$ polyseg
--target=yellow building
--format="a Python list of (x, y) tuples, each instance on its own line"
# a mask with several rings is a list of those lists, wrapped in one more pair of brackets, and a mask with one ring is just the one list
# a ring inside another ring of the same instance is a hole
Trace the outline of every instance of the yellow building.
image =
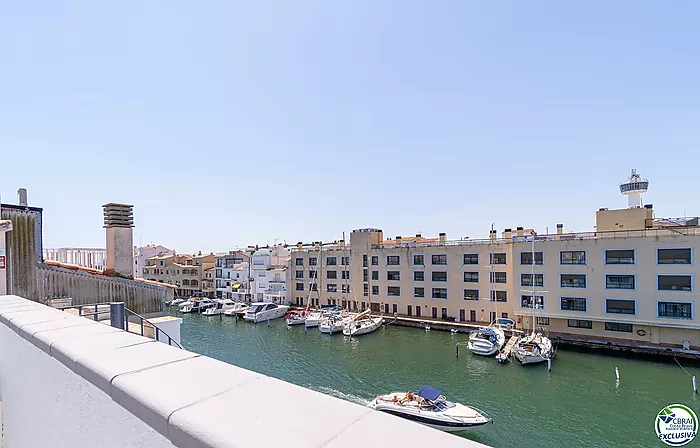
[(215, 258), (214, 254), (202, 255), (175, 255), (153, 256), (147, 259), (147, 263), (143, 268), (144, 278), (150, 280), (177, 286), (176, 296), (190, 296), (196, 293), (204, 293), (213, 298), (215, 290), (213, 280), (214, 273), (212, 269), (215, 263)]
[[(306, 304), (312, 271), (318, 271), (318, 291), (311, 294), (313, 305), (332, 303), (358, 309), (370, 308), (384, 314), (485, 323), (492, 321), (494, 316), (514, 318), (522, 329), (532, 325), (533, 245), (534, 240), (534, 274), (538, 324), (552, 333), (585, 340), (624, 341), (645, 344), (700, 348), (700, 323), (695, 312), (697, 295), (694, 282), (698, 269), (696, 250), (700, 244), (700, 230), (697, 219), (654, 219), (651, 206), (618, 210), (601, 209), (596, 214), (595, 232), (564, 233), (562, 225), (557, 225), (557, 233), (538, 235), (526, 228), (506, 229), (499, 237), (494, 231), (488, 239), (449, 241), (444, 233), (437, 238), (401, 237), (385, 240), (380, 229), (353, 230), (348, 247), (339, 244), (299, 246), (292, 250), (289, 286), (293, 304)], [(349, 276), (347, 293), (340, 292), (344, 270)], [(489, 300), (492, 282), (494, 302)]]

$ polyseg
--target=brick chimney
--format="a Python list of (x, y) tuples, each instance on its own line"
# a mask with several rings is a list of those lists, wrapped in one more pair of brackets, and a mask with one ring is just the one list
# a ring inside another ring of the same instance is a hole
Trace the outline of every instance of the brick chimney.
[(133, 222), (133, 206), (124, 204), (110, 203), (103, 205), (104, 217), (104, 226), (106, 230), (106, 272), (127, 278), (133, 278)]

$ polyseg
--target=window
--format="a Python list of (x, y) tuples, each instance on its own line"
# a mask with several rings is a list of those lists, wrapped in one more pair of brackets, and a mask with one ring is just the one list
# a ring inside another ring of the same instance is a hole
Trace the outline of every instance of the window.
[(373, 266), (377, 266), (379, 264), (378, 260), (378, 256), (372, 256), (371, 259), (371, 263)]
[(635, 264), (635, 249), (626, 249), (624, 250), (605, 250), (605, 265), (614, 264)]
[(315, 283), (311, 283), (309, 287), (310, 291), (318, 291), (318, 285)]
[(347, 285), (343, 284), (342, 286), (341, 284), (341, 289), (342, 293), (350, 293), (350, 285)]
[(400, 271), (387, 271), (387, 280), (390, 281), (400, 281)]
[(350, 278), (350, 271), (341, 271), (341, 278), (349, 280)]
[(295, 274), (295, 278), (298, 279), (303, 279), (304, 277), (304, 271), (302, 270), (296, 270)]
[(479, 300), (479, 290), (477, 289), (464, 289), (463, 295), (464, 294), (463, 298), (464, 300), (477, 301)]
[(547, 326), (550, 324), (549, 319), (548, 317), (537, 317), (537, 325)]
[(388, 256), (386, 257), (387, 261), (387, 265), (393, 266), (397, 266), (400, 264), (399, 261), (399, 256)]
[[(532, 274), (521, 274), (521, 286), (529, 287), (533, 287)], [(544, 274), (535, 274), (535, 284), (534, 286), (539, 287), (544, 287)]]
[[(532, 308), (532, 295), (521, 295), (521, 308)], [(535, 299), (536, 305), (536, 309), (544, 309), (544, 296), (537, 295)]]
[(446, 282), (447, 280), (447, 272), (443, 271), (436, 271), (431, 273), (431, 275), (432, 281), (437, 282)]
[(317, 271), (309, 271), (309, 276), (311, 279), (318, 278), (318, 274)]
[(578, 311), (587, 312), (587, 298), (565, 297), (561, 297), (560, 301), (560, 309), (564, 311)]
[(379, 295), (379, 286), (377, 285), (373, 285), (372, 288), (372, 295)]
[(476, 252), (471, 254), (463, 254), (463, 264), (466, 265), (478, 265), (479, 263), (479, 256)]
[[(531, 252), (520, 252), (520, 259), (521, 257), (520, 264), (523, 265), (532, 265), (532, 258), (533, 253)], [(543, 253), (540, 251), (535, 253), (535, 265), (543, 265)]]
[(326, 257), (326, 265), (329, 266), (333, 266), (337, 265), (337, 257)]
[(502, 302), (507, 302), (507, 291), (491, 291), (491, 301)]
[(610, 331), (625, 332), (629, 332), (630, 334), (633, 330), (633, 325), (631, 324), (621, 323), (605, 322), (605, 330)]
[(316, 266), (317, 264), (317, 258), (315, 257), (310, 257), (309, 260), (309, 266)]
[(342, 257), (341, 258), (341, 265), (347, 266), (350, 265), (350, 257), (348, 256), (344, 256)]
[(635, 275), (606, 275), (606, 289), (622, 289), (635, 290)]
[(422, 255), (414, 255), (413, 258), (413, 265), (418, 265), (423, 266), (424, 264), (424, 256)]
[(586, 274), (560, 274), (560, 286), (563, 288), (586, 288)]
[(606, 313), (617, 314), (629, 314), (633, 315), (636, 314), (636, 304), (634, 300), (616, 299), (606, 299)]
[(680, 249), (657, 249), (657, 264), (691, 264), (691, 248), (684, 248)]
[(500, 264), (503, 265), (507, 264), (507, 260), (506, 253), (493, 253), (495, 254), (490, 254), (490, 262), (492, 265), (496, 265)]
[[(369, 287), (367, 283), (363, 284), (363, 296), (368, 296), (369, 294)], [(363, 310), (364, 308), (364, 303), (363, 305)]]
[(337, 289), (337, 284), (327, 284), (327, 292), (332, 293), (333, 293), (337, 292), (338, 288)]
[(367, 261), (367, 254), (363, 254), (363, 267), (367, 267), (368, 266)]
[(431, 257), (431, 261), (432, 265), (447, 265), (447, 255), (445, 254), (442, 254), (438, 255), (432, 255)]
[(414, 281), (424, 281), (424, 271), (414, 271)]
[(492, 283), (507, 283), (507, 273), (505, 272), (490, 272), (490, 276), (489, 276), (491, 284)]
[(398, 286), (388, 286), (387, 289), (387, 295), (390, 296), (397, 297), (395, 296), (400, 296), (400, 287)]
[(296, 283), (296, 291), (304, 291), (304, 283)]
[(560, 254), (560, 264), (565, 265), (586, 265), (586, 251), (561, 251)]
[(575, 328), (579, 328), (592, 329), (592, 321), (587, 320), (583, 320), (569, 319), (567, 322), (568, 327)]
[(447, 299), (447, 288), (432, 288), (432, 298), (435, 299)]
[(414, 297), (417, 298), (424, 298), (424, 287), (414, 287)]
[(337, 271), (326, 271), (326, 278), (329, 279), (337, 279)]
[(479, 282), (479, 273), (477, 272), (464, 272), (463, 275), (463, 281), (466, 282)]
[(368, 269), (363, 269), (363, 282), (367, 282), (368, 280)]
[(692, 291), (692, 277), (689, 275), (657, 275), (657, 284), (658, 290), (663, 291)]
[(688, 319), (692, 319), (692, 303), (676, 302), (658, 302), (658, 317), (663, 318), (671, 318)]

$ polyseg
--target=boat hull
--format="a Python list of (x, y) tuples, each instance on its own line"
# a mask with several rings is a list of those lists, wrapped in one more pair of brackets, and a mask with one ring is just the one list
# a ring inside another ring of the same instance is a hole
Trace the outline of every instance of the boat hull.
[[(492, 420), (480, 411), (474, 408), (457, 403), (450, 403), (447, 411), (433, 411), (419, 407), (402, 405), (392, 401), (387, 401), (379, 396), (369, 406), (370, 408), (425, 425), (433, 428), (448, 432), (462, 431), (474, 427), (492, 423)], [(391, 394), (398, 396), (405, 396), (400, 392), (399, 394)]]
[(287, 313), (288, 307), (284, 307), (280, 306), (280, 307), (270, 310), (265, 310), (257, 313), (253, 313), (249, 312), (244, 314), (243, 318), (254, 323), (264, 322), (270, 320), (281, 318)]
[(383, 322), (383, 318), (379, 317), (370, 319), (371, 323), (366, 324), (362, 324), (355, 326), (351, 323), (347, 325), (343, 328), (343, 334), (346, 336), (357, 336), (370, 333), (376, 330), (380, 327)]
[(487, 424), (490, 422), (487, 421), (476, 423), (453, 422), (441, 421), (437, 421), (434, 419), (426, 417), (398, 412), (394, 410), (376, 409), (379, 411), (383, 412), (428, 426), (432, 428), (441, 430), (447, 432), (453, 432), (462, 431), (470, 428)]

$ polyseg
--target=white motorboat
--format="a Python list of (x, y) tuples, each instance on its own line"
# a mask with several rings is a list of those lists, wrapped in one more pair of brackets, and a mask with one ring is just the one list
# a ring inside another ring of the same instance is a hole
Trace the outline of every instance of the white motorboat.
[(331, 334), (338, 333), (342, 333), (344, 326), (348, 324), (352, 319), (351, 317), (338, 314), (339, 315), (334, 315), (321, 322), (318, 326), (319, 330), (323, 333)]
[(256, 323), (283, 317), (289, 309), (289, 306), (265, 302), (257, 302), (251, 304), (249, 309), (242, 318)]
[(505, 335), (502, 329), (495, 325), (471, 331), (469, 335), (468, 344), (469, 350), (476, 354), (486, 356), (492, 356), (502, 348), (505, 343)]
[(531, 334), (521, 337), (516, 343), (512, 350), (512, 354), (516, 357), (521, 364), (528, 364), (542, 362), (546, 361), (552, 357), (552, 343), (550, 339), (540, 332), (533, 332)]
[(170, 306), (178, 306), (178, 307), (188, 300), (187, 298), (176, 298), (169, 303)]
[(205, 315), (218, 315), (222, 314), (226, 311), (233, 308), (235, 306), (235, 302), (229, 299), (219, 299), (214, 301), (215, 306), (206, 309), (202, 314)]
[(179, 311), (183, 313), (201, 312), (211, 307), (215, 307), (215, 302), (209, 299), (191, 299), (181, 305)]
[(249, 309), (249, 305), (243, 302), (235, 302), (232, 308), (230, 308), (224, 311), (224, 315), (233, 316), (243, 317)]
[(384, 412), (438, 429), (449, 432), (459, 431), (493, 422), (491, 418), (482, 411), (475, 408), (446, 400), (441, 391), (428, 386), (423, 386), (416, 395), (410, 392), (397, 392), (376, 397), (368, 406), (373, 409)]
[(367, 310), (354, 317), (351, 321), (346, 323), (343, 328), (343, 334), (346, 336), (358, 336), (372, 332), (379, 328), (383, 322), (383, 317), (372, 317), (369, 310)]

